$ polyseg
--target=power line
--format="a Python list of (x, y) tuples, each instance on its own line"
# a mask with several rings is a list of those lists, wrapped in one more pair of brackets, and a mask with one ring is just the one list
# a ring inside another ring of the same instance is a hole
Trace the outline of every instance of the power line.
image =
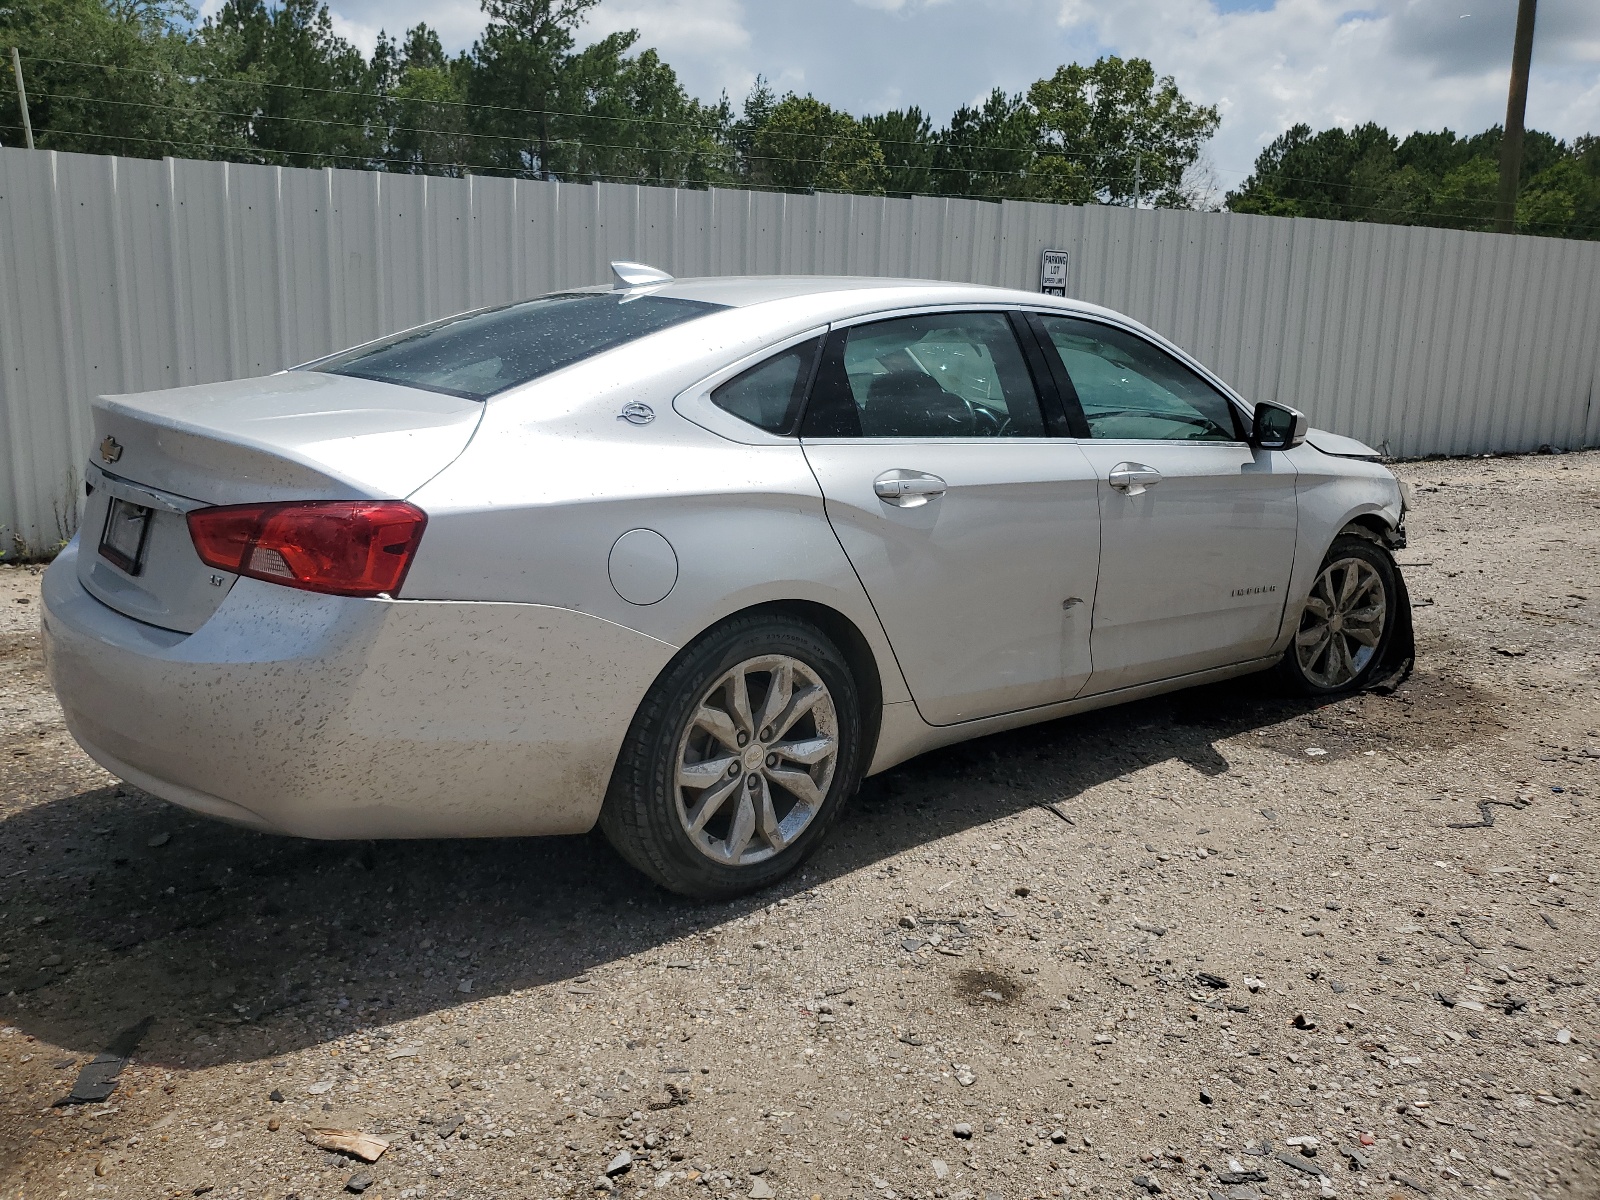
[[(416, 168), (434, 167), (444, 171), (458, 170), (467, 173), (463, 163), (408, 157), (387, 157), (375, 154), (344, 153), (336, 151), (277, 152), (331, 160), (334, 165), (347, 164), (354, 169), (371, 169), (376, 164)], [(43, 128), (40, 133), (92, 137), (121, 142), (133, 142), (162, 147), (184, 147), (198, 150), (219, 151), (236, 157), (252, 148), (233, 144), (202, 142), (179, 139), (103, 133), (86, 134), (80, 131)], [(588, 182), (603, 182), (645, 186), (665, 186), (698, 190), (712, 186), (708, 183), (663, 183), (634, 174), (624, 175), (590, 171)], [(1000, 197), (982, 193), (942, 193), (934, 198), (991, 201), (1010, 199), (1026, 202), (1026, 198)], [(473, 165), (470, 174), (521, 178), (516, 168)], [(1459, 219), (1459, 214), (1426, 210), (1411, 210), (1402, 215), (1415, 216), (1436, 216)], [(751, 191), (786, 191), (758, 186), (746, 186), (730, 190)], [(1586, 230), (1600, 229), (1600, 225), (1581, 223), (1567, 228)], [(825, 189), (811, 189), (815, 194), (860, 195), (852, 192), (831, 192)], [(0, 124), (0, 130), (20, 132), (21, 126)], [(243, 162), (253, 166), (280, 166), (285, 164), (262, 162)], [(1358, 224), (1377, 224), (1381, 222), (1349, 221)], [(1467, 229), (1462, 232), (1482, 232), (1487, 230)], [(240, 161), (235, 157), (216, 161)]]
[[(574, 120), (654, 125), (705, 132), (712, 127), (705, 122), (664, 118), (490, 105), (466, 101), (411, 98), (391, 93), (225, 78), (204, 81), (212, 87), (264, 88), (369, 99), (393, 105), (424, 105), (516, 114), (534, 117), (554, 116)], [(365, 122), (342, 121), (331, 117), (301, 117), (269, 113), (240, 113), (55, 93), (56, 98), (92, 103), (137, 105), (180, 112), (204, 113), (244, 120), (271, 120), (365, 128)], [(1134, 151), (1074, 152), (1051, 146), (1013, 147), (981, 146), (968, 149), (969, 153), (1027, 155), (1104, 163), (1124, 159)], [(1029, 171), (1010, 168), (884, 162), (886, 171), (924, 171), (945, 175), (1028, 177)], [(900, 139), (879, 139), (868, 133), (835, 139), (849, 144), (912, 147), (933, 151), (960, 152), (961, 147)], [(391, 126), (397, 132), (527, 143), (530, 138), (471, 130), (439, 130), (416, 127)], [(29, 61), (149, 76), (162, 74), (155, 70), (30, 55)], [(747, 150), (736, 152), (747, 161), (764, 164), (788, 162), (822, 166), (837, 165), (831, 160), (780, 154), (760, 154)], [(575, 138), (550, 138), (550, 145), (616, 150), (646, 150), (632, 143), (611, 143)], [(1270, 173), (1273, 179), (1353, 192), (1359, 185), (1323, 178)], [(1460, 218), (1460, 213), (1431, 209), (1404, 209), (1397, 215)], [(1214, 169), (1246, 179), (1261, 172), (1213, 165)], [(1464, 196), (1459, 199), (1469, 205), (1494, 207), (1495, 200)], [(1118, 181), (1126, 171), (1102, 172), (1102, 183)], [(201, 81), (189, 79), (181, 81), (197, 87)], [(814, 136), (803, 134), (778, 135), (791, 138)], [(972, 193), (979, 198), (993, 198), (987, 193)]]
[[(421, 99), (388, 93), (238, 79), (205, 80), (211, 87), (266, 88), (375, 100), (388, 105), (424, 105), (538, 116), (557, 116), (576, 121), (604, 121), (661, 126), (707, 133), (715, 127), (709, 122), (486, 105), (464, 101)], [(240, 155), (254, 150), (290, 155), (298, 154), (350, 162), (432, 166), (453, 170), (515, 174), (516, 168), (474, 163), (437, 161), (333, 150), (292, 150), (71, 131), (45, 130), (62, 136), (105, 137), (113, 140), (196, 147)], [(213, 116), (253, 123), (275, 121), (373, 131), (376, 123), (323, 116), (306, 117), (264, 112), (243, 112), (41, 91), (38, 96), (67, 101), (175, 112), (195, 116)], [(1126, 171), (1117, 169), (1131, 149), (1094, 153), (1068, 151), (1052, 146), (1011, 147), (977, 147), (968, 150), (979, 154), (1018, 154), (1040, 159), (1087, 160), (1113, 166), (1088, 182), (1099, 187), (1119, 182)], [(1020, 168), (883, 163), (884, 172), (908, 171), (950, 176), (997, 176), (1023, 182), (1035, 172)], [(693, 149), (598, 141), (572, 137), (556, 137), (546, 144), (566, 149), (630, 152), (647, 155), (693, 156)], [(529, 145), (531, 137), (463, 129), (458, 130), (379, 124), (385, 134), (402, 133)], [(835, 160), (778, 153), (769, 155), (728, 147), (727, 151), (752, 164), (794, 163), (815, 166), (840, 166)], [(1364, 217), (1390, 212), (1401, 218), (1435, 217), (1456, 222), (1473, 219), (1457, 211), (1414, 208), (1387, 211), (1375, 202), (1362, 210)], [(161, 71), (37, 56), (27, 61), (159, 77)], [(898, 139), (883, 140), (866, 134), (836, 139), (848, 144), (910, 146), (931, 151), (958, 149), (947, 145)], [(1348, 196), (1360, 186), (1349, 182), (1267, 172), (1269, 179), (1310, 184), (1329, 190), (1343, 189)], [(585, 176), (606, 181), (640, 182), (640, 175), (607, 175), (590, 165), (579, 170)], [(988, 192), (940, 192), (940, 196), (989, 200), (1011, 198)], [(1461, 196), (1461, 204), (1494, 207), (1493, 199)], [(1214, 169), (1247, 178), (1261, 171), (1246, 172), (1213, 165)], [(1568, 231), (1594, 230), (1593, 223), (1568, 224)], [(178, 81), (198, 88), (202, 81), (189, 77)], [(803, 134), (778, 134), (793, 139), (814, 136)]]
[[(354, 89), (320, 88), (307, 85), (221, 77), (203, 80), (185, 79), (179, 81), (198, 86), (202, 83), (214, 87), (265, 88), (370, 99), (393, 104), (423, 104), (538, 117), (558, 117), (575, 120), (593, 120), (635, 124), (651, 124), (699, 130), (710, 128), (706, 122), (634, 115), (624, 116), (594, 112), (578, 112), (485, 104), (460, 100), (422, 99), (383, 92)], [(1014, 147), (985, 146), (975, 148), (978, 153), (1043, 153), (1053, 157), (1099, 160), (1108, 156), (1102, 152), (1072, 152), (1053, 147), (1022, 146)], [(938, 149), (941, 143), (899, 139), (886, 139), (864, 132), (835, 138), (852, 144)], [(26, 61), (41, 62), (150, 76), (162, 74), (152, 69), (32, 56)], [(969, 170), (965, 168), (918, 167), (913, 169)], [(814, 135), (794, 134), (786, 136), (803, 137)], [(945, 149), (956, 148), (944, 142)], [(708, 112), (712, 106), (701, 106)]]
[[(373, 125), (366, 121), (341, 120), (331, 116), (300, 116), (262, 112), (249, 113), (64, 93), (42, 91), (35, 94), (42, 97), (75, 102), (176, 112), (187, 115), (207, 115), (253, 122), (273, 121), (368, 130)], [(417, 133), (448, 137), (479, 138), (528, 145), (530, 137), (465, 130), (443, 130), (384, 124), (385, 131)], [(998, 175), (1025, 179), (1029, 172), (1019, 169), (970, 167), (949, 167), (921, 164), (909, 169), (956, 175)], [(584, 139), (555, 137), (547, 140), (549, 145), (643, 152), (670, 150), (631, 143), (599, 142)], [(786, 154), (763, 154), (744, 152), (741, 157), (756, 163), (798, 163), (821, 166), (840, 165), (833, 160)], [(1032, 154), (1048, 157), (1075, 157), (1102, 160), (1111, 155), (1072, 155), (1020, 148), (1015, 150), (984, 148), (984, 152)], [(433, 101), (406, 101), (410, 103), (429, 104)], [(896, 169), (885, 164), (885, 171)], [(810, 135), (787, 135), (796, 138)]]
[[(224, 152), (233, 155), (250, 152), (253, 148), (236, 144), (204, 142), (173, 138), (104, 133), (85, 133), (81, 131), (44, 128), (39, 132), (70, 136), (89, 137), (122, 142), (134, 142), (161, 147), (177, 147)], [(277, 152), (285, 154), (297, 154), (353, 164), (357, 168), (376, 163), (418, 167), (430, 166), (445, 169), (462, 169), (461, 163), (414, 158), (402, 158), (333, 151)], [(473, 166), (472, 174), (518, 176), (514, 168), (481, 167)], [(639, 184), (637, 176), (609, 175), (594, 173), (593, 177), (603, 182)], [(248, 166), (285, 166), (277, 163), (241, 161), (235, 157), (199, 161), (231, 162)], [(0, 124), (0, 130), (20, 131), (21, 126)]]

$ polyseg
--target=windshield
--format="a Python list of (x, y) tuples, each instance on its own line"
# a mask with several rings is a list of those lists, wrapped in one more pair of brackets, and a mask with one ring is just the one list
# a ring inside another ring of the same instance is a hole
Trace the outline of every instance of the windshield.
[(718, 304), (650, 295), (613, 292), (558, 294), (456, 317), (311, 363), (300, 369), (367, 378), (480, 400), (631, 341), (726, 307)]

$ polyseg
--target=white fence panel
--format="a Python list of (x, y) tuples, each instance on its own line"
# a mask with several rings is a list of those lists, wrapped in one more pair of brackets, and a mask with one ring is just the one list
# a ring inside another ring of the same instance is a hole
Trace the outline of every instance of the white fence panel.
[(1253, 399), (1277, 399), (1309, 410), (1315, 423), (1406, 456), (1600, 445), (1600, 243), (1235, 215), (969, 201), (575, 185), (474, 177), (465, 180), (189, 161), (124, 159), (5, 148), (0, 150), (0, 531), (6, 549), (45, 550), (72, 532), (89, 437), (87, 405), (92, 396), (267, 373), (408, 325), (478, 306), (606, 280), (611, 258), (644, 260), (678, 274), (836, 273), (959, 280), (1034, 289), (1043, 248), (1070, 252), (1069, 294), (1127, 312), (1185, 346)]

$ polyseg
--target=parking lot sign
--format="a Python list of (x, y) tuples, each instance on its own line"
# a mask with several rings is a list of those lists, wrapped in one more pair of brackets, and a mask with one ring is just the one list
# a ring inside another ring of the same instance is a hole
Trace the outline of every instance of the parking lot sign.
[(1069, 256), (1067, 251), (1045, 249), (1042, 253), (1040, 269), (1040, 289), (1043, 293), (1064, 296), (1066, 287)]

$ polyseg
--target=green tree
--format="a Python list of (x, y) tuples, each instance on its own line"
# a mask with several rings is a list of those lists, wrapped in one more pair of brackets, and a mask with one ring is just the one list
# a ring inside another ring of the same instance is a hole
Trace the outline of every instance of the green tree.
[(570, 121), (579, 141), (569, 169), (573, 177), (666, 186), (705, 186), (728, 176), (732, 159), (725, 140), (732, 115), (725, 98), (715, 105), (704, 105), (688, 96), (672, 68), (652, 49), (629, 58), (624, 52), (634, 43), (632, 34), (609, 39), (590, 48), (574, 59), (573, 68), (582, 88), (582, 115)]
[(1580, 160), (1575, 157), (1567, 157), (1558, 161), (1533, 178), (1519, 195), (1516, 212), (1516, 232), (1557, 237), (1568, 236), (1592, 183), (1587, 177)]
[(955, 111), (948, 126), (938, 137), (936, 188), (942, 194), (986, 198), (1017, 198), (1027, 193), (1030, 169), (1036, 167), (1036, 146), (1039, 140), (1037, 116), (1020, 95), (1010, 96), (996, 87), (980, 106), (963, 106)]
[(370, 166), (383, 156), (386, 134), (376, 77), (363, 53), (334, 33), (329, 9), (318, 0), (286, 0), (272, 8), (262, 0), (229, 0), (199, 29), (199, 43), (205, 78), (197, 90), (209, 98), (225, 140), (246, 160), (296, 166)]
[(884, 194), (887, 172), (883, 152), (876, 139), (854, 117), (808, 95), (803, 97), (791, 93), (778, 102), (754, 133), (750, 167), (752, 183), (786, 189)]
[(1315, 133), (1306, 124), (1296, 124), (1268, 145), (1258, 157), (1254, 172), (1228, 200), (1229, 207), (1235, 212), (1267, 212), (1273, 215), (1294, 215), (1338, 219), (1356, 219), (1355, 214), (1369, 209), (1382, 196), (1382, 177), (1392, 170), (1398, 143), (1386, 130), (1370, 122), (1349, 131), (1335, 128)]
[(1474, 157), (1447, 171), (1439, 181), (1432, 194), (1427, 224), (1461, 229), (1486, 231), (1492, 229), (1499, 177), (1499, 165), (1485, 157)]
[(1575, 139), (1571, 149), (1572, 155), (1581, 169), (1583, 182), (1576, 201), (1573, 221), (1568, 236), (1600, 239), (1600, 137), (1585, 135)]
[(1187, 207), (1190, 202), (1183, 188), (1185, 175), (1221, 122), (1217, 107), (1195, 104), (1182, 94), (1171, 76), (1158, 77), (1147, 59), (1106, 56), (1089, 67), (1070, 63), (1032, 86), (1027, 95), (1037, 132), (1040, 157), (1032, 169), (1032, 192), (1040, 198), (1082, 203), (1092, 198), (1112, 205), (1132, 202), (1136, 185), (1148, 202), (1160, 207)]
[[(1330, 129), (1315, 133), (1306, 125), (1296, 125), (1272, 142), (1258, 157), (1253, 174), (1227, 200), (1231, 211), (1480, 230), (1491, 230), (1498, 185), (1498, 159), (1502, 130), (1497, 126), (1471, 136), (1459, 136), (1450, 130), (1413, 132), (1402, 141), (1371, 122), (1350, 130)], [(1592, 140), (1580, 139), (1571, 148), (1543, 131), (1528, 131), (1517, 215), (1518, 232), (1589, 238), (1600, 236), (1600, 161), (1584, 157), (1592, 152)]]
[(743, 103), (741, 114), (729, 127), (726, 137), (727, 144), (732, 156), (732, 168), (735, 180), (742, 184), (750, 184), (759, 173), (756, 157), (756, 139), (776, 108), (779, 99), (763, 75), (758, 74)]
[[(0, 54), (15, 45), (21, 53), (36, 146), (89, 153), (147, 156), (209, 157), (219, 139), (217, 120), (191, 82), (202, 66), (188, 31), (196, 14), (182, 0), (126, 0), (120, 4), (95, 0), (0, 0)], [(13, 147), (24, 143), (21, 117), (8, 60), (0, 77), (0, 140)]]
[(884, 186), (886, 194), (893, 196), (921, 195), (938, 191), (935, 163), (938, 147), (931, 120), (916, 105), (904, 110), (892, 110), (881, 115), (864, 117), (860, 122), (862, 131), (877, 141), (884, 158)]
[(618, 58), (635, 37), (632, 33), (614, 34), (586, 50), (587, 65), (574, 52), (577, 28), (599, 0), (482, 0), (488, 23), (472, 51), (473, 69), (468, 98), (477, 106), (474, 132), (481, 137), (477, 161), (486, 166), (547, 179), (559, 176), (582, 155), (571, 115), (580, 112), (587, 83), (583, 76), (598, 58)]
[(389, 150), (385, 157), (390, 170), (461, 176), (473, 160), (472, 119), (466, 103), (473, 62), (465, 55), (447, 56), (436, 33), (423, 22), (409, 30), (398, 47), (381, 39), (374, 63), (375, 71), (384, 77), (383, 89), (388, 99)]

